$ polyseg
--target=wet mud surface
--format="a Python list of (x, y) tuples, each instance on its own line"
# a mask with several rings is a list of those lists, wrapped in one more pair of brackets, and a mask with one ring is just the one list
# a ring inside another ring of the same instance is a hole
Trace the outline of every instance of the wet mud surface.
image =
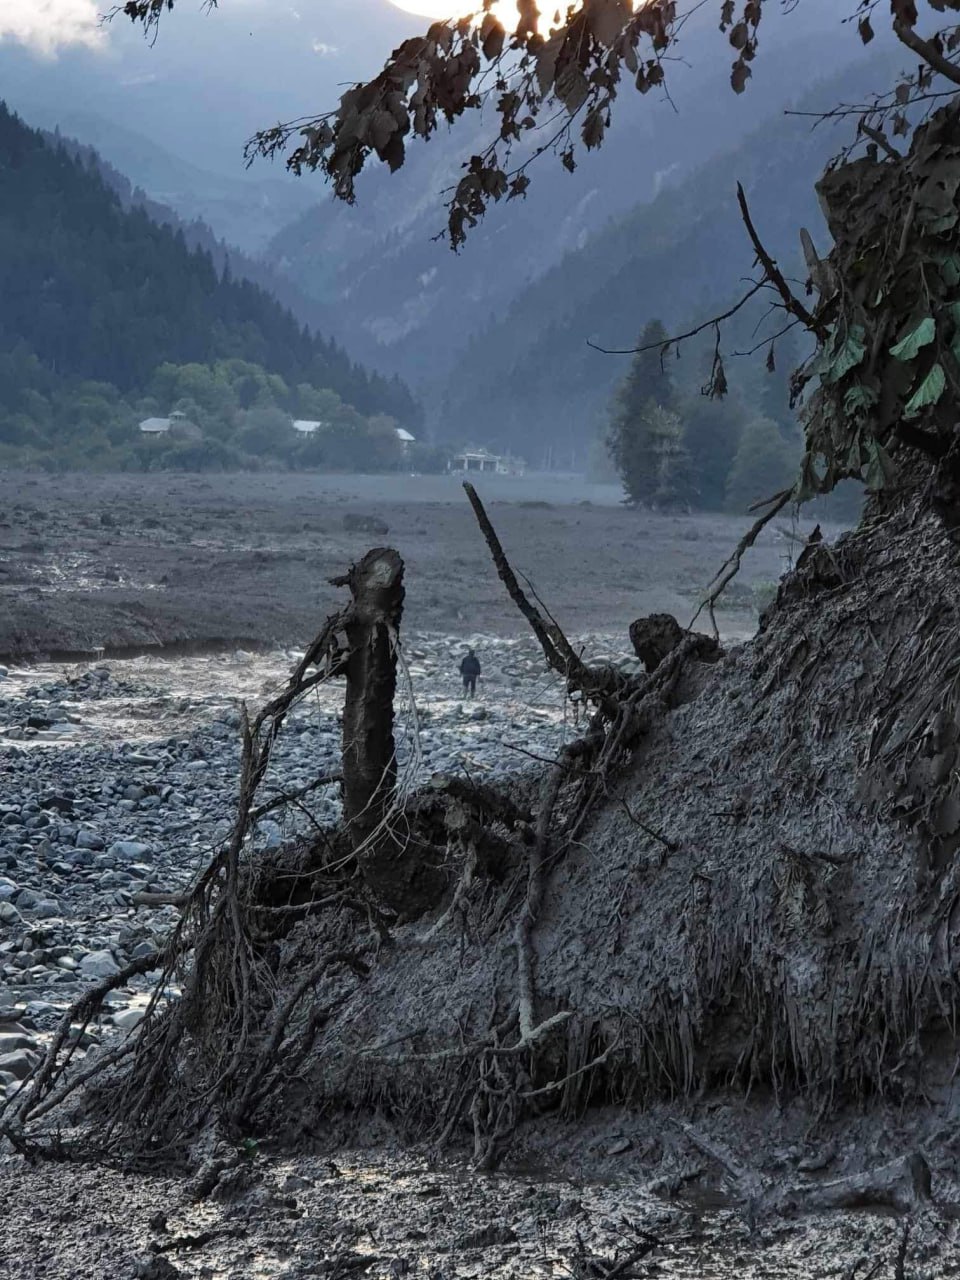
[[(406, 561), (407, 619), (419, 630), (518, 634), (524, 625), (499, 583), (457, 477), (330, 477), (306, 475), (146, 476), (45, 476), (0, 471), (0, 659), (42, 653), (56, 656), (166, 646), (305, 644), (343, 597), (328, 582), (377, 542), (397, 547)], [(625, 510), (617, 488), (551, 478), (488, 477), (476, 482), (515, 568), (526, 575), (571, 635), (603, 630), (622, 634), (637, 615), (667, 611), (688, 622), (704, 587), (725, 560), (750, 521), (719, 516), (658, 516)], [(783, 573), (796, 546), (776, 527), (764, 532), (718, 617), (722, 631), (746, 633), (755, 626), (758, 598)], [(344, 528), (357, 515), (373, 516), (389, 530), (379, 535)]]
[(17, 1182), (18, 1211), (0, 1219), (0, 1267), (11, 1280), (137, 1280), (303, 1280), (307, 1277), (442, 1280), (486, 1276), (502, 1280), (601, 1280), (605, 1275), (673, 1280), (820, 1280), (824, 1278), (937, 1280), (960, 1273), (956, 1224), (929, 1210), (911, 1222), (902, 1267), (897, 1273), (905, 1227), (903, 1220), (881, 1215), (831, 1214), (753, 1225), (720, 1194), (676, 1201), (651, 1194), (635, 1181), (612, 1179), (602, 1183), (517, 1173), (479, 1175), (454, 1165), (433, 1166), (421, 1157), (387, 1152), (287, 1159), (262, 1146), (243, 1156), (208, 1199), (196, 1201), (196, 1183), (89, 1166), (27, 1166), (17, 1157), (0, 1164), (0, 1177)]

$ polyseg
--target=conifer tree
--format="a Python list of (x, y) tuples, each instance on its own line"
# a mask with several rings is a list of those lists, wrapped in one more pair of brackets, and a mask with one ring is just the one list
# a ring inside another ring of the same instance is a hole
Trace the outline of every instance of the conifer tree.
[(651, 431), (651, 407), (670, 410), (674, 402), (674, 390), (663, 347), (667, 340), (667, 334), (660, 320), (652, 320), (644, 328), (628, 373), (613, 396), (607, 446), (625, 489), (628, 503), (638, 505), (653, 502), (659, 484), (657, 443)]

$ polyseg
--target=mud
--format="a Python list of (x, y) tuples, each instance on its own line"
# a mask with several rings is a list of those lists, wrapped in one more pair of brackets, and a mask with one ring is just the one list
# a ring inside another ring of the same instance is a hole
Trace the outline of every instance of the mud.
[[(141, 476), (50, 476), (0, 471), (0, 659), (39, 654), (62, 657), (160, 648), (249, 647), (305, 643), (342, 600), (328, 582), (379, 540), (398, 549), (406, 560), (407, 624), (423, 631), (517, 633), (524, 627), (498, 582), (457, 477), (330, 477), (311, 475)], [(656, 516), (623, 509), (618, 488), (553, 477), (482, 477), (477, 485), (516, 568), (527, 575), (572, 635), (602, 630), (625, 635), (629, 623), (642, 613), (669, 612), (687, 622), (700, 594), (749, 522), (720, 516)], [(763, 535), (718, 618), (728, 633), (748, 634), (755, 628), (758, 602), (787, 568), (796, 546), (775, 527)], [(369, 514), (390, 530), (379, 537), (345, 528), (346, 517)]]
[(521, 1171), (488, 1176), (392, 1150), (290, 1159), (272, 1150), (269, 1141), (247, 1146), (212, 1197), (197, 1203), (189, 1181), (87, 1166), (27, 1166), (18, 1156), (2, 1162), (0, 1176), (16, 1187), (20, 1211), (0, 1216), (0, 1269), (11, 1280), (136, 1280), (299, 1280), (317, 1276), (428, 1280), (489, 1276), (493, 1280), (586, 1280), (608, 1274), (681, 1280), (821, 1280), (826, 1277), (931, 1280), (960, 1273), (956, 1222), (929, 1208), (911, 1222), (900, 1270), (904, 1222), (881, 1215), (816, 1215), (753, 1227), (722, 1193), (679, 1200), (653, 1194), (635, 1180), (616, 1176), (602, 1183)]

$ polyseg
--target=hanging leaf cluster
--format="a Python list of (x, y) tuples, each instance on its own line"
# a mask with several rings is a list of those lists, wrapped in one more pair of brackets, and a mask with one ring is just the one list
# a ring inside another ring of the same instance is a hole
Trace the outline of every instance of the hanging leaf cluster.
[(901, 157), (872, 155), (828, 171), (817, 188), (835, 245), (827, 260), (813, 263), (811, 275), (820, 297), (816, 315), (824, 336), (815, 357), (800, 373), (809, 395), (805, 412), (807, 448), (798, 498), (829, 490), (842, 478), (857, 477), (876, 490), (888, 486), (897, 474), (896, 453), (906, 445), (935, 459), (944, 458), (953, 443), (960, 404), (960, 105), (943, 107), (915, 132), (909, 153)]
[[(492, 202), (524, 196), (531, 182), (526, 169), (541, 154), (553, 151), (569, 171), (575, 169), (577, 144), (590, 149), (602, 144), (621, 84), (632, 84), (641, 94), (666, 86), (668, 68), (690, 8), (673, 0), (574, 0), (557, 6), (552, 22), (544, 19), (536, 0), (517, 0), (519, 17), (516, 29), (506, 30), (493, 11), (494, 0), (477, 0), (475, 13), (458, 21), (433, 22), (425, 35), (404, 41), (390, 56), (378, 77), (348, 89), (334, 111), (265, 129), (248, 143), (247, 157), (283, 155), (294, 174), (318, 169), (331, 181), (336, 196), (353, 203), (356, 178), (373, 156), (395, 170), (403, 166), (408, 138), (429, 139), (443, 123), (452, 123), (466, 112), (492, 106), (497, 120), (496, 134), (483, 150), (465, 160), (463, 173), (448, 202), (447, 237), (456, 250)], [(897, 37), (919, 57), (919, 70), (906, 75), (881, 110), (894, 112), (894, 132), (907, 130), (901, 108), (929, 89), (933, 66), (960, 45), (960, 28), (951, 27), (923, 40), (915, 31), (924, 11), (960, 11), (960, 0), (882, 0)], [(738, 93), (745, 90), (758, 49), (758, 33), (764, 13), (777, 7), (777, 0), (703, 0), (713, 6), (732, 51), (731, 86)], [(126, 0), (119, 10), (151, 29), (177, 0)], [(862, 42), (872, 41), (878, 0), (850, 0)], [(523, 155), (514, 162), (514, 148), (524, 139)], [(26, 0), (41, 8), (44, 0)]]

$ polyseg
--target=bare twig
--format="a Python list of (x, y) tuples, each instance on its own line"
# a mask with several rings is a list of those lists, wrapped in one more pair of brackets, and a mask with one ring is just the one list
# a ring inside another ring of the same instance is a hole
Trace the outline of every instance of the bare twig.
[(738, 181), (737, 188), (737, 196), (742, 218), (759, 262), (763, 268), (765, 279), (774, 285), (781, 297), (784, 308), (822, 341), (827, 337), (827, 329), (793, 294), (777, 264), (763, 244), (754, 226), (742, 185)]

